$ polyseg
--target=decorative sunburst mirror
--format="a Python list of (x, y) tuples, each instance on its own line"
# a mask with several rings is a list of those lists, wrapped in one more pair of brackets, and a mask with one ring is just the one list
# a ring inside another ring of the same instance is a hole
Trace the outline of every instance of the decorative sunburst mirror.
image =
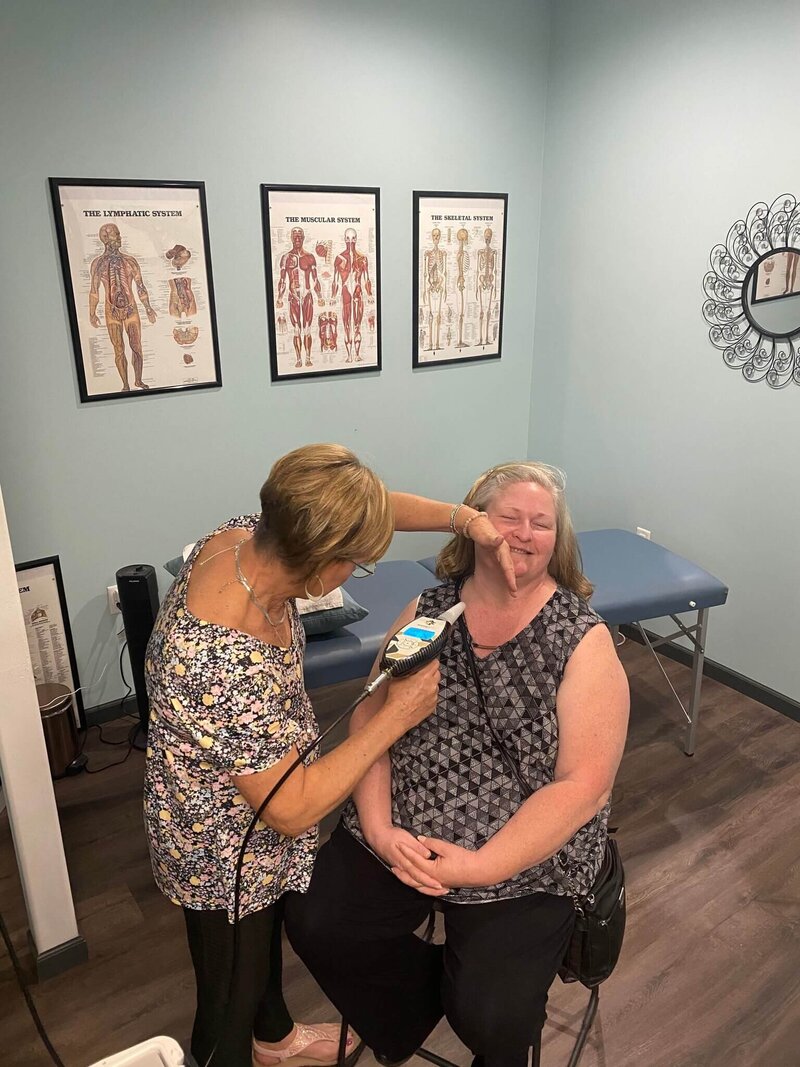
[(704, 293), (703, 315), (710, 327), (709, 337), (713, 345), (722, 352), (725, 365), (741, 371), (746, 380), (753, 382), (765, 381), (773, 388), (782, 388), (792, 382), (800, 386), (800, 205), (792, 194), (783, 194), (771, 204), (756, 203), (744, 219), (735, 222), (729, 230), (724, 244), (716, 244), (710, 254), (711, 269), (703, 278)]

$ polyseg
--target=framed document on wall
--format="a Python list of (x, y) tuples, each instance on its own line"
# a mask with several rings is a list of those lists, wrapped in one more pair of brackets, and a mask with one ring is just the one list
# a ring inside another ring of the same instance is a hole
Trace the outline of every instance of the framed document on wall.
[(50, 178), (50, 184), (81, 402), (221, 386), (221, 376), (204, 186), (203, 182), (175, 182)]
[(487, 193), (415, 192), (413, 196), (413, 311), (412, 344), (413, 367), (500, 358), (502, 346), (507, 209), (508, 195)]
[(379, 188), (265, 185), (261, 185), (267, 296), (267, 317), (273, 381), (381, 370), (380, 197)]
[(73, 710), (77, 726), (85, 726), (84, 711), (60, 565), (59, 556), (53, 556), (16, 565), (18, 588), (25, 624), (30, 655), (36, 684), (60, 683), (68, 687), (72, 694)]

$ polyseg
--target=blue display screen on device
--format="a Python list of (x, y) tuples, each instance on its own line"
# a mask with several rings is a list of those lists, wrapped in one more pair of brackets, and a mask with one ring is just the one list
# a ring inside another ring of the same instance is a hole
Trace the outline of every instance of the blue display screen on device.
[(429, 640), (435, 636), (435, 632), (433, 630), (418, 628), (420, 627), (411, 627), (404, 630), (405, 634), (422, 640)]

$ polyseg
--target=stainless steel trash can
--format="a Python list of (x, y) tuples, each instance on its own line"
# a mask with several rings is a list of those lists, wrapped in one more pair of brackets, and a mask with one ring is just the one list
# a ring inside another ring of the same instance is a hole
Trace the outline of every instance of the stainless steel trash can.
[(68, 768), (78, 756), (78, 736), (73, 712), (71, 694), (68, 687), (59, 683), (44, 683), (36, 686), (37, 695), (50, 768), (53, 779), (64, 777)]

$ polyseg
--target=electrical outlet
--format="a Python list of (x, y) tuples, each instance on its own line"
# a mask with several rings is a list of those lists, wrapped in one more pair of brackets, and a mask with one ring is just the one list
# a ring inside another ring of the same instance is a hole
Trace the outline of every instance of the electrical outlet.
[(636, 534), (646, 539), (651, 540), (651, 531), (646, 529), (642, 527), (636, 527)]
[(118, 590), (116, 585), (107, 586), (107, 601), (109, 613), (113, 615), (120, 613)]

